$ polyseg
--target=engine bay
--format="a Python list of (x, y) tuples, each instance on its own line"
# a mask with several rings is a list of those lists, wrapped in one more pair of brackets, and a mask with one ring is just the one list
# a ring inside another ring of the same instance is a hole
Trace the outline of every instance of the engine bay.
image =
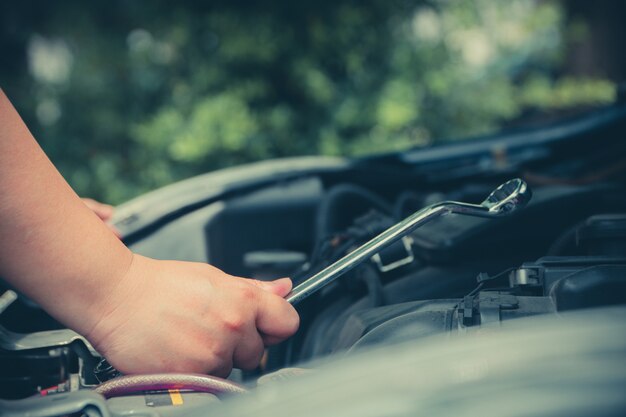
[[(273, 178), (247, 182), (237, 190), (223, 190), (219, 197), (185, 204), (147, 225), (133, 226), (137, 219), (122, 210), (116, 221), (125, 235), (125, 241), (134, 252), (157, 258), (207, 262), (231, 274), (264, 280), (290, 276), (296, 286), (386, 230), (419, 210), (448, 200), (478, 204), (501, 182), (518, 175), (532, 187), (532, 198), (525, 208), (505, 217), (485, 218), (448, 213), (420, 226), (300, 303), (301, 330), (288, 341), (268, 349), (259, 368), (251, 372), (233, 371), (227, 382), (180, 376), (169, 380), (167, 376), (129, 376), (121, 387), (112, 385), (120, 377), (83, 338), (61, 326), (29, 299), (4, 287), (0, 302), (0, 397), (15, 415), (31, 410), (45, 410), (36, 415), (70, 415), (94, 399), (94, 391), (107, 399), (102, 404), (114, 414), (176, 415), (210, 410), (223, 395), (235, 396), (277, 379), (294, 379), (313, 370), (320, 359), (348, 360), (359, 353), (439, 337), (492, 332), (521, 318), (552, 317), (606, 307), (626, 305), (626, 193), (623, 170), (606, 168), (624, 166), (623, 128), (612, 128), (612, 148), (588, 144), (606, 130), (596, 129), (580, 137), (584, 151), (567, 158), (548, 147), (529, 147), (541, 156), (552, 151), (559, 164), (549, 158), (540, 164), (524, 159), (530, 152), (512, 152), (496, 171), (490, 164), (491, 175), (468, 173), (462, 168), (478, 164), (457, 158), (445, 165), (423, 162), (402, 168), (385, 159), (355, 163), (330, 162), (321, 170), (284, 175), (281, 170)], [(69, 408), (37, 408), (38, 398), (64, 398)], [(497, 148), (492, 159), (502, 159), (502, 147)], [(577, 150), (578, 142), (568, 144), (568, 151)], [(454, 169), (465, 173), (453, 180)], [(618, 363), (624, 365), (623, 350)]]

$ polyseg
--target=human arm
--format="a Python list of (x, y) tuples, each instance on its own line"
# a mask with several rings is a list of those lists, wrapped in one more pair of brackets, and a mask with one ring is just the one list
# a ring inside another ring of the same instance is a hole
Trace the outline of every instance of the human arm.
[(108, 222), (113, 216), (114, 212), (114, 207), (108, 204), (105, 204), (90, 198), (81, 197), (81, 199), (85, 205), (101, 219), (107, 226), (118, 238), (122, 237), (120, 233), (112, 224)]
[(139, 373), (168, 371), (205, 372), (226, 375), (232, 365), (249, 368), (257, 364), (262, 352), (264, 338), (267, 343), (279, 341), (296, 331), (298, 324), (297, 312), (281, 298), (288, 293), (291, 284), (287, 279), (271, 283), (259, 283), (232, 277), (206, 264), (154, 260), (133, 254), (79, 198), (47, 158), (4, 94), (0, 91), (0, 253), (0, 275), (37, 302), (56, 319), (83, 335), (123, 373)]
[(99, 217), (103, 221), (108, 221), (113, 215), (114, 209), (112, 205), (102, 203), (93, 199), (89, 198), (85, 198), (81, 198), (81, 199), (85, 205)]

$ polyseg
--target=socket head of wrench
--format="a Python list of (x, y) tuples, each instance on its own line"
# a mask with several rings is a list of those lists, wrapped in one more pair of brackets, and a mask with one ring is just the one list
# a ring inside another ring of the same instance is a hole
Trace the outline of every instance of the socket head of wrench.
[(526, 206), (532, 196), (531, 190), (523, 180), (517, 178), (508, 181), (497, 188), (480, 204), (488, 210), (489, 214), (495, 216), (507, 215)]

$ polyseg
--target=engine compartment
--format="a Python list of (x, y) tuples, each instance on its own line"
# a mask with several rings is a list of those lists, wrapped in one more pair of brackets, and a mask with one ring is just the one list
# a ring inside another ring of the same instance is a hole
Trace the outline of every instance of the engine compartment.
[[(518, 319), (561, 315), (566, 312), (626, 305), (626, 189), (622, 170), (601, 171), (601, 166), (624, 166), (624, 143), (611, 141), (612, 147), (588, 147), (575, 158), (567, 158), (552, 149), (559, 163), (511, 163), (487, 175), (469, 175), (451, 181), (452, 168), (439, 180), (416, 182), (415, 174), (429, 164), (402, 167), (383, 158), (372, 163), (338, 164), (313, 172), (299, 172), (251, 182), (241, 189), (222, 192), (218, 197), (189, 203), (143, 228), (132, 228), (136, 219), (124, 212), (116, 219), (122, 230), (128, 226), (124, 239), (133, 251), (150, 257), (208, 262), (231, 274), (265, 280), (291, 276), (296, 285), (418, 209), (446, 200), (478, 203), (503, 179), (519, 175), (533, 188), (533, 198), (526, 208), (508, 217), (489, 219), (452, 214), (440, 217), (419, 228), (298, 305), (302, 325), (296, 335), (280, 345), (269, 348), (260, 367), (252, 372), (234, 371), (229, 380), (251, 389), (270, 379), (297, 378), (305, 369), (316, 368), (315, 362), (327, 357), (342, 360), (375, 348), (390, 348), (408, 341), (418, 342), (434, 336), (461, 335), (490, 332)], [(85, 393), (116, 377), (115, 370), (103, 368), (100, 358), (84, 339), (63, 327), (25, 297), (3, 287), (0, 305), (0, 397), (7, 400)], [(119, 414), (138, 413), (165, 415), (209, 409), (219, 400), (219, 392), (200, 392), (182, 385), (181, 392), (150, 388), (109, 396), (104, 405)], [(452, 160), (450, 167), (464, 167), (463, 160)], [(430, 176), (437, 172), (437, 165), (431, 165)], [(569, 153), (578, 146), (577, 142), (567, 147)], [(617, 128), (613, 135), (620, 136), (624, 129)], [(179, 399), (186, 406), (174, 407)]]
[[(522, 317), (626, 303), (626, 194), (619, 186), (599, 184), (590, 186), (554, 186), (537, 188), (530, 206), (518, 214), (503, 219), (481, 219), (452, 214), (438, 219), (410, 234), (410, 239), (398, 242), (381, 253), (382, 262), (364, 264), (304, 302), (300, 309), (302, 324), (299, 333), (285, 344), (269, 349), (265, 367), (253, 373), (232, 375), (242, 383), (269, 372), (344, 352), (350, 353), (379, 345), (390, 346), (398, 342), (496, 324)], [(437, 198), (469, 200), (485, 188), (478, 185), (452, 193), (423, 195), (402, 193), (393, 204), (370, 191), (354, 184), (340, 184), (323, 191), (319, 180), (310, 178), (267, 188), (226, 203), (208, 219), (203, 229), (207, 242), (206, 260), (229, 272), (266, 280), (290, 274), (295, 283), (341, 256), (401, 218), (409, 211)], [(3, 328), (2, 391), (9, 399), (33, 395), (37, 390), (65, 382), (73, 374), (79, 375), (79, 387), (90, 387), (98, 382), (88, 368), (96, 362), (76, 340), (54, 349), (52, 333), (65, 331), (34, 304), (21, 297), (5, 306), (0, 317)], [(46, 348), (18, 350), (7, 342), (15, 334), (34, 334), (50, 342)], [(244, 230), (250, 231), (243, 245), (234, 245), (228, 238), (242, 235)], [(267, 233), (278, 228), (274, 222), (295, 225), (281, 228), (285, 233)], [(275, 205), (264, 208), (262, 203), (272, 200)], [(212, 250), (220, 240), (225, 244), (218, 250)], [(300, 230), (296, 224), (315, 225)], [(313, 249), (311, 244), (314, 235), (317, 242)]]

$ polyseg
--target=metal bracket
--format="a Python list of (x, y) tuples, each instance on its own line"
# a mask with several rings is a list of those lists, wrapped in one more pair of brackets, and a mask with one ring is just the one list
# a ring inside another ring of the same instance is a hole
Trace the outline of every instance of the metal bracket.
[[(504, 294), (499, 292), (485, 291), (475, 295), (467, 295), (458, 305), (457, 312), (459, 329), (463, 329), (477, 325), (481, 326), (490, 325), (500, 325), (501, 321), (501, 316), (500, 314), (502, 310), (513, 310), (518, 308), (519, 302), (516, 296), (509, 294)], [(478, 317), (478, 323), (476, 323), (476, 317)]]
[(459, 322), (462, 326), (467, 327), (473, 326), (474, 322), (474, 296), (466, 296), (460, 304), (458, 310), (459, 318)]
[(543, 276), (543, 270), (539, 268), (526, 268), (522, 267), (511, 272), (509, 276), (509, 283), (511, 287), (528, 286), (538, 286), (542, 284)]
[(380, 253), (381, 252), (377, 253), (371, 257), (372, 261), (376, 264), (380, 272), (385, 273), (394, 270), (398, 268), (409, 264), (415, 261), (415, 257), (412, 248), (413, 243), (413, 239), (409, 236), (404, 236), (401, 240), (406, 251), (406, 256), (400, 259), (385, 265), (382, 260)]

